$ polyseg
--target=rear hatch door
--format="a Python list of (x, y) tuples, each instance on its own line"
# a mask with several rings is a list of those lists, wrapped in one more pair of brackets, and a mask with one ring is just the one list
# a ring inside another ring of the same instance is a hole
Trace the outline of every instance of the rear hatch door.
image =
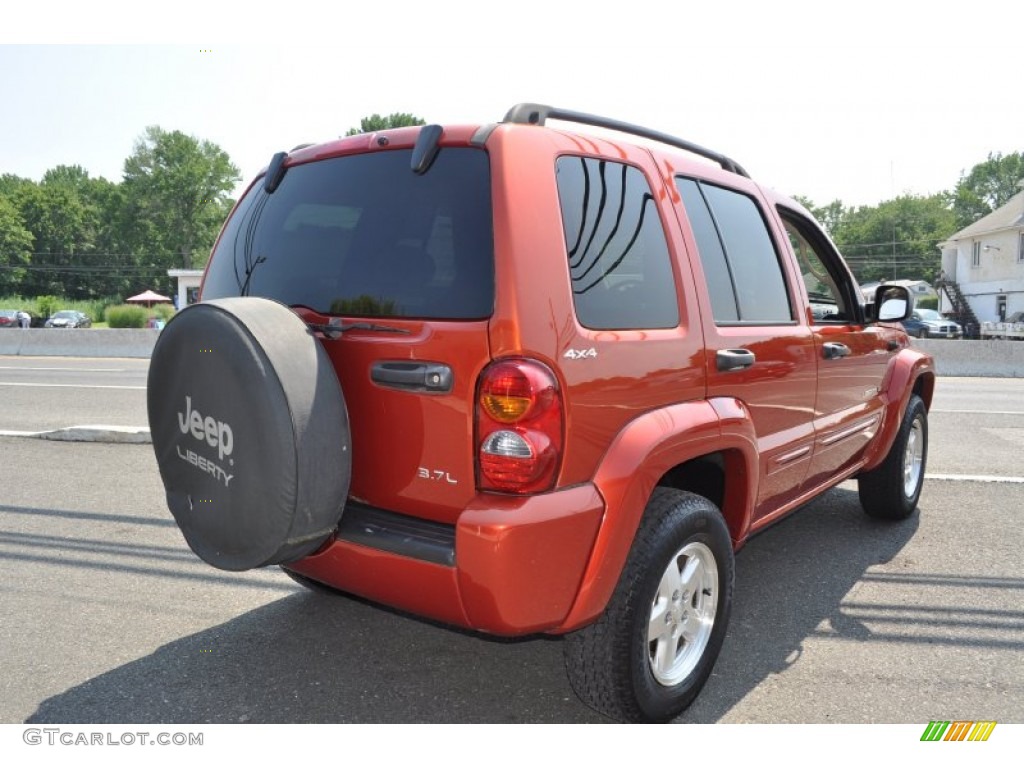
[(218, 242), (203, 284), (203, 299), (243, 295), (273, 298), (291, 307), (323, 335), (325, 348), (334, 364), (346, 399), (353, 434), (351, 499), (375, 507), (452, 523), (475, 493), (473, 406), (476, 377), (490, 359), (487, 325), (494, 303), (494, 265), (489, 162), (485, 151), (471, 146), (443, 146), (425, 174), (411, 171), (411, 140), (363, 145), (361, 153), (340, 152), (290, 166), (272, 194), (258, 180), (235, 209)]

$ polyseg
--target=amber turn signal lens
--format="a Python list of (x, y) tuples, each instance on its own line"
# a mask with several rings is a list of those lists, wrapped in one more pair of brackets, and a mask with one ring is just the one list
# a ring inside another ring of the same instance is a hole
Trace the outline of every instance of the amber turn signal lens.
[(496, 422), (508, 424), (516, 422), (525, 417), (535, 405), (541, 387), (531, 380), (530, 369), (517, 362), (501, 362), (490, 369), (482, 384), (480, 395), (480, 402), (485, 414)]
[(526, 414), (532, 403), (532, 398), (509, 395), (502, 395), (494, 393), (487, 393), (482, 396), (482, 404), (488, 416), (498, 422), (507, 423), (516, 422)]

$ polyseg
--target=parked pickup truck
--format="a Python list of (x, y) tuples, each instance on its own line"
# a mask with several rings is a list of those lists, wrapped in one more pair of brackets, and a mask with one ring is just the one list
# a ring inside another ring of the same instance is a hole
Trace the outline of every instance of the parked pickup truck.
[[(866, 514), (896, 521), (914, 513), (923, 484), (934, 370), (930, 356), (910, 347), (901, 325), (913, 308), (906, 288), (882, 285), (868, 302), (826, 233), (800, 204), (759, 185), (729, 156), (641, 126), (538, 104), (519, 104), (498, 123), (398, 128), (278, 153), (235, 205), (212, 252), (199, 303), (176, 314), (157, 341), (149, 373), (148, 418), (168, 505), (191, 549), (214, 567), (235, 571), (276, 564), (305, 585), (323, 585), (454, 626), (500, 635), (562, 634), (568, 677), (581, 700), (610, 717), (632, 721), (670, 720), (693, 701), (711, 673), (726, 633), (734, 584), (734, 552), (752, 535), (847, 479), (856, 478)], [(615, 132), (598, 137), (578, 128), (587, 124)]]

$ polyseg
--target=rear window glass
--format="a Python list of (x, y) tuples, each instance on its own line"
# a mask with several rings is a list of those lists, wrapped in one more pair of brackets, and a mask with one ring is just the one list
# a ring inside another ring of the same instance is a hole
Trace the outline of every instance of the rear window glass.
[(268, 196), (259, 181), (238, 206), (214, 252), (203, 290), (203, 299), (243, 295), (270, 297), (291, 306), (305, 306), (325, 314), (453, 319), (477, 319), (491, 316), (494, 299), (493, 240), (488, 156), (481, 149), (443, 148), (429, 171), (419, 176), (410, 170), (411, 150), (397, 150), (337, 158), (290, 167), (276, 191)]

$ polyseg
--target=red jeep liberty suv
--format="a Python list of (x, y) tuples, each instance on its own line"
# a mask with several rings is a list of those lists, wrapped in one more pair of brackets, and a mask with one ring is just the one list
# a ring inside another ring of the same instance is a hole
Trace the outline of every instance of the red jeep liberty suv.
[[(211, 565), (233, 571), (278, 564), (300, 581), (325, 585), (448, 624), (505, 636), (541, 633), (563, 635), (568, 678), (584, 703), (614, 718), (635, 721), (671, 720), (694, 699), (711, 672), (727, 629), (734, 578), (733, 553), (749, 536), (846, 479), (857, 478), (865, 512), (899, 520), (914, 511), (923, 483), (934, 368), (929, 356), (910, 348), (900, 324), (913, 309), (906, 289), (882, 285), (868, 302), (828, 236), (800, 205), (758, 185), (729, 157), (674, 137), (604, 117), (523, 103), (494, 125), (402, 127), (278, 153), (235, 206), (213, 250), (199, 303), (179, 312), (162, 333), (150, 363), (148, 406), (154, 446), (170, 509), (192, 549)], [(545, 124), (550, 120), (611, 129), (604, 138)]]

